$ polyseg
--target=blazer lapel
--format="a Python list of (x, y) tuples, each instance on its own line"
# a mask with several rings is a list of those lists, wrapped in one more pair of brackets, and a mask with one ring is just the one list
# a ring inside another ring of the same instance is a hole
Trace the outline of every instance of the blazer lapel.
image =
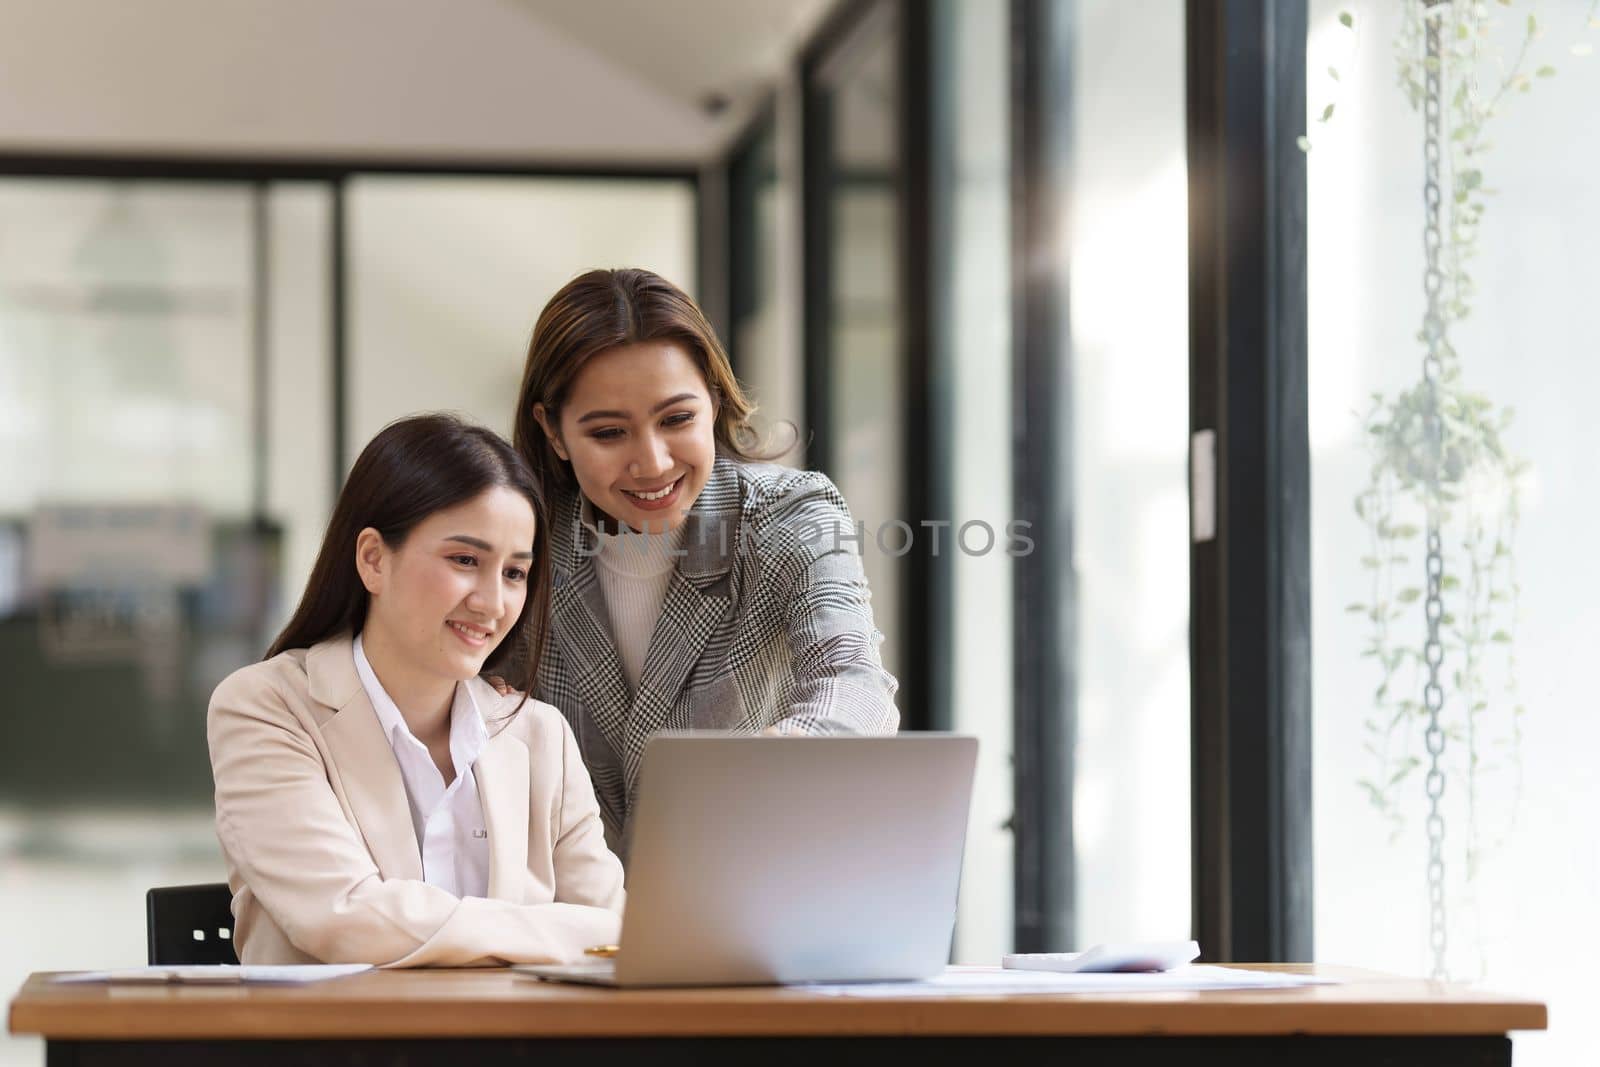
[(406, 791), (394, 753), (355, 669), (351, 638), (343, 637), (320, 643), (308, 651), (306, 665), (310, 696), (335, 713), (320, 725), (349, 805), (373, 859), (384, 878), (423, 879), (422, 864)]
[(552, 521), (552, 600), (550, 637), (555, 641), (592, 722), (613, 750), (621, 751), (629, 702), (627, 686), (611, 632), (603, 591), (594, 572), (593, 556), (598, 550), (597, 536), (580, 519), (578, 494), (566, 494)]
[[(491, 898), (519, 902), (523, 895), (522, 888), (527, 872), (527, 854), (529, 834), (530, 757), (527, 745), (519, 738), (503, 732), (493, 735), (473, 767), (489, 837), (490, 861), (488, 893)], [(480, 700), (480, 706), (493, 706), (492, 700)]]
[(639, 688), (625, 725), (624, 764), (630, 797), (648, 739), (661, 730), (693, 728), (694, 723), (682, 719), (685, 703), (680, 699), (685, 684), (720, 622), (728, 615), (734, 598), (730, 577), (741, 534), (738, 473), (729, 460), (719, 459), (704, 490), (687, 516), (681, 550), (684, 554), (673, 574), (649, 646)]

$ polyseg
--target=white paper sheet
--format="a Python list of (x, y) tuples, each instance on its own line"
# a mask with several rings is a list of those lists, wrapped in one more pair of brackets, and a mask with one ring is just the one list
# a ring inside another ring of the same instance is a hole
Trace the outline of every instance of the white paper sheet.
[(1212, 965), (1191, 965), (1164, 972), (1144, 973), (1056, 973), (970, 967), (952, 968), (932, 979), (912, 982), (812, 984), (795, 987), (810, 992), (837, 996), (879, 998), (1061, 994), (1066, 993), (1125, 993), (1287, 988), (1338, 983), (1334, 978), (1220, 967)]
[(369, 964), (317, 965), (222, 965), (160, 966), (62, 974), (51, 978), (55, 983), (212, 984), (304, 984), (360, 973), (374, 968)]

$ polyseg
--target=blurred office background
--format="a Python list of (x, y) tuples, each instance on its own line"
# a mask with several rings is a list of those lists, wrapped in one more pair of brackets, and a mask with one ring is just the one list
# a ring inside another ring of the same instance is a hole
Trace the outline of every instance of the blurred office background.
[[(30, 971), (141, 964), (147, 886), (221, 880), (202, 722), (211, 687), (260, 655), (298, 597), (344, 469), (385, 421), (420, 409), (453, 408), (506, 432), (527, 338), (542, 302), (589, 266), (647, 265), (693, 292), (715, 320), (774, 435), (800, 434), (787, 462), (826, 469), (869, 530), (864, 555), (907, 727), (973, 732), (983, 739), (953, 958), (979, 964), (1008, 951), (1199, 936), (1211, 958), (1306, 958), (1473, 981), (1550, 1000), (1554, 1031), (1516, 1040), (1519, 1064), (1592, 1060), (1594, 1040), (1566, 1023), (1592, 995), (1600, 847), (1581, 816), (1599, 806), (1600, 717), (1581, 665), (1600, 634), (1600, 575), (1583, 545), (1600, 482), (1584, 444), (1597, 345), (1587, 303), (1600, 276), (1600, 214), (1587, 177), (1600, 160), (1600, 26), (1591, 0), (1503, 4), (1180, 0), (140, 0), (0, 0), (0, 985), (9, 994)], [(1446, 203), (1466, 169), (1483, 221), (1450, 218), (1459, 367), (1494, 425), (1452, 429), (1526, 465), (1480, 463), (1444, 547), (1451, 587), (1445, 726), (1442, 913), (1429, 915), (1425, 721), (1409, 649), (1421, 647), (1423, 560), (1401, 500), (1383, 532), (1354, 510), (1374, 471), (1373, 394), (1391, 402), (1421, 374), (1424, 252), (1423, 123), (1395, 72), (1432, 19), (1447, 31), (1446, 91), (1472, 84), (1446, 111)], [(2, 1039), (0, 1065), (39, 1062), (38, 1045)], [(1021, 520), (1033, 552), (1007, 552)]]

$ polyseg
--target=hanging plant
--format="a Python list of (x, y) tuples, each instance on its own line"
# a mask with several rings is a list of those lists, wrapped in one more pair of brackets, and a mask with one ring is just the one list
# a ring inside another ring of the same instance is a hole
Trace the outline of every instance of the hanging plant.
[[(1493, 189), (1485, 183), (1488, 127), (1512, 98), (1557, 73), (1549, 64), (1531, 70), (1530, 54), (1543, 33), (1535, 15), (1525, 16), (1519, 49), (1510, 61), (1493, 43), (1507, 0), (1493, 7), (1468, 0), (1406, 0), (1394, 48), (1398, 85), (1425, 123), (1425, 314), (1416, 337), (1422, 356), (1418, 380), (1392, 393), (1375, 392), (1362, 424), (1371, 459), (1368, 481), (1353, 503), (1367, 534), (1361, 562), (1371, 578), (1369, 599), (1346, 606), (1371, 624), (1363, 656), (1376, 661), (1379, 673), (1364, 737), (1376, 769), (1358, 785), (1398, 835), (1419, 779), (1428, 798), (1430, 937), (1436, 977), (1445, 975), (1443, 817), (1439, 803), (1447, 780), (1464, 794), (1466, 825), (1457, 842), (1469, 888), (1494, 840), (1486, 841), (1479, 797), (1486, 775), (1509, 769), (1520, 796), (1520, 748), (1525, 708), (1517, 697), (1516, 633), (1520, 592), (1515, 556), (1521, 489), (1530, 465), (1508, 446), (1513, 410), (1472, 389), (1451, 336), (1472, 311), (1476, 292), (1470, 270)], [(1343, 12), (1339, 22), (1354, 33), (1354, 16)], [(1584, 57), (1591, 49), (1581, 42), (1571, 52)], [(1516, 819), (1513, 801), (1501, 832)], [(1319, 120), (1332, 118), (1331, 102)]]

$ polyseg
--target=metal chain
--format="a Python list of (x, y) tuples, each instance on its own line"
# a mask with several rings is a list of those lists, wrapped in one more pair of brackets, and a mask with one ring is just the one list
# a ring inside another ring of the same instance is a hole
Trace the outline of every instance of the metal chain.
[(1428, 718), (1425, 740), (1430, 759), (1425, 784), (1429, 805), (1426, 827), (1428, 840), (1427, 880), (1429, 907), (1429, 942), (1432, 954), (1432, 978), (1440, 980), (1446, 978), (1446, 932), (1444, 848), (1445, 822), (1439, 806), (1446, 782), (1440, 765), (1446, 739), (1441, 724), (1444, 694), (1440, 679), (1443, 650), (1441, 639), (1443, 562), (1438, 495), (1443, 465), (1443, 439), (1439, 396), (1446, 326), (1441, 309), (1441, 291), (1444, 279), (1440, 266), (1443, 218), (1440, 173), (1443, 105), (1441, 83), (1444, 55), (1441, 43), (1441, 17), (1426, 10), (1443, 0), (1427, 0), (1424, 9), (1426, 47), (1424, 115), (1425, 123), (1425, 217), (1424, 242), (1426, 261), (1424, 284), (1427, 301), (1424, 332), (1427, 349), (1423, 362), (1424, 385), (1423, 428), (1429, 451), (1426, 528), (1426, 638), (1424, 648), (1427, 677), (1422, 699)]

